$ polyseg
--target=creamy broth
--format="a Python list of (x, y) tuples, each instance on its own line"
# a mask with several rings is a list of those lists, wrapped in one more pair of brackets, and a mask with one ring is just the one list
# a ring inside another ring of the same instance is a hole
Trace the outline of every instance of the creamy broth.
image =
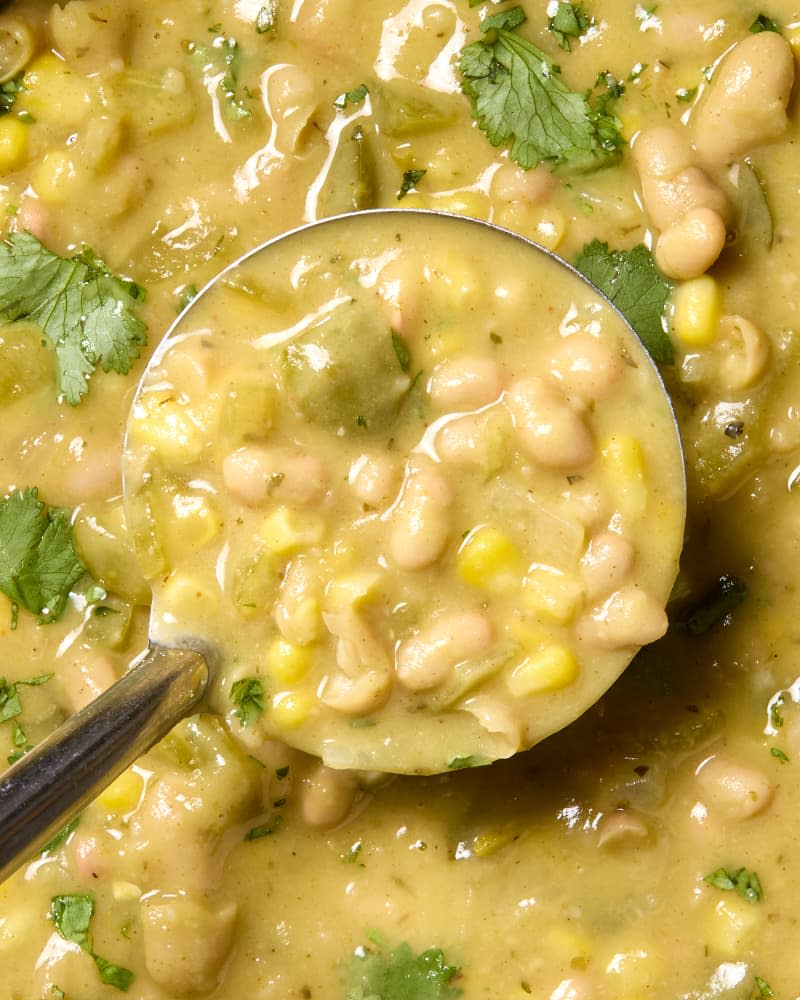
[[(558, 735), (509, 760), (429, 777), (382, 777), (371, 771), (335, 770), (269, 736), (258, 696), (218, 689), (211, 712), (188, 720), (102, 794), (60, 841), (0, 887), (0, 996), (15, 1000), (112, 997), (121, 985), (137, 1000), (195, 996), (333, 1000), (538, 997), (546, 1000), (800, 997), (800, 967), (791, 945), (800, 907), (793, 821), (800, 809), (798, 671), (794, 655), (797, 581), (796, 481), (800, 440), (797, 405), (797, 108), (792, 92), (800, 10), (785, 0), (764, 7), (721, 0), (640, 5), (628, 0), (591, 4), (558, 36), (544, 4), (522, 3), (529, 19), (513, 30), (557, 62), (571, 92), (611, 93), (624, 138), (617, 158), (595, 151), (588, 170), (516, 167), (504, 141), (493, 147), (477, 125), (458, 70), (459, 52), (481, 38), (480, 19), (499, 12), (490, 3), (315, 0), (197, 4), (71, 0), (62, 7), (28, 0), (5, 5), (0, 24), (9, 113), (0, 116), (0, 192), (7, 235), (30, 231), (52, 252), (70, 258), (85, 246), (144, 290), (132, 310), (149, 328), (149, 345), (127, 375), (95, 370), (78, 405), (59, 401), (54, 350), (30, 320), (0, 327), (3, 494), (33, 486), (52, 509), (72, 510), (76, 546), (88, 569), (57, 621), (46, 624), (2, 596), (1, 734), (12, 760), (120, 675), (146, 642), (153, 565), (137, 560), (122, 506), (120, 469), (126, 416), (147, 356), (193, 293), (221, 268), (270, 237), (317, 218), (370, 206), (442, 209), (498, 222), (575, 261), (594, 239), (624, 251), (644, 243), (674, 286), (665, 315), (675, 359), (662, 367), (682, 425), (690, 500), (685, 548), (665, 638), (643, 651), (597, 706)], [(71, 935), (58, 911), (92, 897), (93, 915), (84, 908)], [(408, 965), (429, 970), (433, 994), (408, 986)], [(451, 244), (446, 273), (463, 273), (467, 249)]]

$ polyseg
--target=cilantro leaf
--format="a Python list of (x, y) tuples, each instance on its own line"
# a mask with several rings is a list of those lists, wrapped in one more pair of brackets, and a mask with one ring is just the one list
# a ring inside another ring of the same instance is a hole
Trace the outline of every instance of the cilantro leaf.
[(426, 169), (412, 169), (404, 170), (402, 182), (396, 198), (401, 200), (411, 191), (415, 188), (418, 183), (427, 173)]
[(270, 822), (252, 827), (245, 835), (244, 841), (250, 841), (273, 835), (279, 830), (283, 822), (283, 816), (277, 813)]
[(70, 836), (80, 823), (81, 816), (80, 814), (69, 822), (48, 841), (41, 849), (41, 853), (51, 853), (67, 841)]
[(95, 899), (92, 893), (81, 894), (75, 893), (55, 896), (51, 899), (50, 919), (62, 937), (78, 945), (92, 957), (104, 984), (113, 986), (122, 991), (127, 991), (134, 980), (134, 974), (130, 970), (114, 964), (93, 952), (90, 926), (95, 906)]
[(683, 622), (687, 630), (694, 635), (704, 635), (720, 622), (724, 621), (747, 597), (747, 585), (731, 574), (723, 573), (714, 583), (711, 589), (695, 606), (690, 609)]
[(622, 144), (620, 121), (605, 109), (593, 108), (589, 96), (570, 90), (559, 78), (558, 69), (543, 52), (511, 30), (525, 20), (520, 8), (512, 8), (484, 20), (480, 26), (485, 38), (461, 50), (460, 67), (463, 91), (472, 98), (478, 123), (492, 145), (511, 144), (510, 156), (526, 170), (542, 162), (567, 165), (575, 169), (588, 169), (606, 164), (616, 157)]
[(391, 333), (392, 345), (399, 364), (403, 372), (408, 372), (411, 362), (411, 356), (408, 348), (402, 337), (392, 328)]
[(52, 253), (30, 232), (15, 233), (0, 245), (0, 317), (10, 321), (26, 318), (39, 325), (54, 346), (57, 360), (59, 391), (70, 405), (76, 405), (88, 390), (88, 381), (98, 364), (106, 372), (127, 373), (146, 341), (146, 326), (132, 312), (143, 296), (136, 284), (115, 277), (101, 259), (87, 248), (80, 254), (68, 259)]
[(13, 602), (40, 616), (40, 623), (50, 623), (59, 618), (65, 607), (71, 587), (86, 571), (75, 550), (69, 516), (63, 509), (47, 508), (38, 498), (38, 489), (28, 487), (24, 492), (16, 491), (0, 502), (0, 588)]
[(350, 983), (345, 1000), (450, 1000), (461, 995), (461, 990), (451, 984), (458, 973), (458, 967), (446, 965), (442, 949), (430, 948), (415, 956), (407, 943), (403, 943), (389, 953), (382, 947), (361, 947), (356, 950), (354, 958), (348, 969)]
[(17, 98), (18, 94), (24, 90), (22, 83), (24, 72), (20, 72), (15, 76), (0, 85), (0, 114), (5, 114), (11, 110)]
[(632, 326), (655, 361), (670, 365), (674, 359), (674, 350), (663, 321), (665, 307), (671, 291), (671, 285), (656, 268), (649, 250), (641, 244), (630, 250), (610, 251), (607, 243), (596, 240), (584, 247), (575, 263), (576, 268), (605, 294)]
[(230, 695), (231, 700), (237, 707), (236, 715), (243, 727), (254, 724), (259, 718), (265, 707), (265, 693), (261, 681), (256, 678), (244, 678), (237, 681), (231, 686)]
[[(252, 117), (252, 112), (238, 95), (238, 82), (241, 54), (239, 43), (235, 38), (219, 34), (209, 46), (193, 42), (185, 42), (184, 47), (201, 70), (206, 86), (215, 87), (221, 100), (223, 114), (228, 120), (235, 121)], [(214, 26), (214, 31), (218, 30), (220, 26)], [(264, 31), (272, 29), (265, 26)], [(252, 96), (247, 92), (245, 87), (246, 96)], [(257, 21), (255, 29), (259, 30)]]
[(758, 992), (753, 995), (762, 998), (771, 998), (775, 995), (769, 984), (762, 978), (758, 976), (754, 977), (755, 986), (757, 991)]
[(582, 6), (566, 2), (558, 2), (554, 15), (548, 20), (548, 29), (554, 36), (560, 48), (570, 52), (571, 39), (578, 39), (592, 27), (593, 21)]
[(755, 871), (749, 871), (745, 868), (741, 868), (731, 871), (721, 868), (702, 878), (706, 883), (718, 889), (725, 891), (736, 891), (738, 895), (750, 902), (760, 902), (763, 897), (763, 890), (758, 876)]

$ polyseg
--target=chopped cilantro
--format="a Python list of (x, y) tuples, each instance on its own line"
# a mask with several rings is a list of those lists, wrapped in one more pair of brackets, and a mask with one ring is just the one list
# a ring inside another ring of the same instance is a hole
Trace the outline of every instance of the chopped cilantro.
[(343, 111), (350, 104), (357, 105), (368, 95), (368, 87), (363, 83), (352, 90), (339, 94), (333, 102), (333, 106), (338, 110)]
[(649, 250), (641, 244), (630, 250), (609, 250), (608, 244), (595, 240), (583, 248), (576, 262), (576, 268), (603, 292), (629, 322), (654, 360), (668, 365), (674, 361), (674, 349), (665, 328), (664, 311), (672, 286), (657, 270)]
[(256, 16), (255, 25), (257, 33), (262, 34), (273, 32), (276, 30), (278, 10), (278, 0), (268, 0), (259, 10)]
[(648, 67), (648, 65), (637, 61), (632, 68), (628, 76), (628, 82), (636, 82), (642, 75)]
[(0, 588), (14, 604), (38, 615), (41, 623), (50, 623), (58, 619), (65, 607), (71, 587), (86, 571), (74, 548), (69, 513), (62, 509), (48, 507), (38, 499), (37, 488), (28, 488), (22, 492), (17, 490), (0, 502)]
[(113, 964), (93, 952), (90, 925), (94, 911), (95, 901), (92, 893), (80, 894), (75, 893), (55, 896), (51, 899), (50, 918), (60, 935), (65, 939), (78, 945), (92, 957), (98, 969), (101, 980), (104, 984), (113, 986), (122, 991), (128, 991), (134, 979), (134, 975), (130, 970)]
[(554, 36), (559, 46), (566, 51), (570, 51), (571, 41), (579, 38), (593, 26), (593, 20), (581, 5), (558, 1), (554, 15), (548, 20), (548, 29)]
[(341, 855), (341, 859), (344, 863), (351, 864), (361, 863), (358, 860), (363, 848), (363, 842), (360, 839), (351, 845), (348, 851)]
[(450, 1000), (461, 995), (461, 989), (451, 984), (459, 971), (457, 967), (447, 965), (442, 950), (438, 948), (430, 948), (415, 956), (407, 943), (403, 943), (390, 952), (381, 945), (364, 946), (357, 948), (346, 970), (349, 983), (345, 1000)]
[(216, 83), (216, 88), (222, 102), (223, 112), (226, 118), (234, 121), (252, 117), (252, 113), (237, 94), (239, 69), (241, 53), (238, 41), (234, 38), (219, 34), (210, 45), (203, 45), (193, 42), (184, 43), (186, 50), (201, 68), (207, 85)]
[(17, 98), (18, 94), (24, 90), (22, 83), (24, 72), (21, 72), (11, 79), (6, 81), (0, 85), (0, 114), (5, 114), (11, 110)]
[(469, 768), (485, 766), (491, 762), (488, 759), (477, 755), (468, 754), (470, 755), (455, 755), (447, 760), (447, 768), (450, 770), (457, 770)]
[(198, 288), (193, 284), (188, 284), (183, 287), (176, 306), (176, 312), (179, 313), (183, 312), (198, 294)]
[(410, 353), (404, 341), (395, 330), (391, 330), (392, 345), (401, 369), (405, 372), (409, 370), (411, 359)]
[(754, 995), (760, 998), (770, 998), (774, 997), (774, 993), (769, 984), (765, 980), (758, 976), (754, 977), (755, 986), (757, 991)]
[(749, 31), (753, 34), (757, 34), (766, 31), (777, 33), (782, 33), (779, 25), (772, 19), (762, 13), (758, 15), (754, 22), (750, 26)]
[(564, 164), (577, 169), (587, 169), (605, 164), (616, 157), (622, 144), (620, 120), (602, 109), (593, 107), (587, 95), (572, 91), (560, 80), (558, 69), (544, 53), (514, 31), (526, 18), (520, 7), (514, 7), (486, 19), (480, 24), (484, 39), (468, 45), (461, 52), (460, 65), (463, 91), (472, 98), (478, 123), (492, 145), (511, 144), (510, 157), (526, 170), (542, 162)]
[(679, 88), (675, 93), (676, 100), (681, 103), (689, 103), (694, 100), (698, 92), (698, 87), (693, 87), (691, 88)]
[(103, 261), (88, 247), (72, 258), (63, 258), (51, 252), (30, 232), (15, 233), (0, 244), (0, 317), (10, 321), (26, 318), (39, 325), (55, 347), (59, 391), (70, 405), (76, 405), (88, 390), (88, 381), (99, 363), (104, 372), (114, 371), (125, 375), (139, 354), (139, 347), (146, 343), (146, 326), (132, 312), (143, 298), (143, 291), (132, 282), (114, 276)]
[(289, 773), (289, 766), (284, 766), (276, 769), (275, 773), (278, 779), (281, 780), (285, 779)]
[(776, 729), (782, 728), (784, 724), (784, 720), (782, 710), (785, 704), (785, 695), (782, 693), (773, 699), (769, 707), (769, 717), (771, 725)]
[(60, 846), (67, 841), (72, 832), (76, 829), (80, 822), (80, 815), (78, 815), (59, 831), (55, 834), (53, 838), (44, 845), (41, 850), (42, 853), (51, 853)]
[(730, 871), (723, 867), (704, 877), (703, 881), (718, 889), (728, 891), (736, 891), (738, 895), (750, 902), (760, 902), (763, 897), (763, 890), (759, 879), (755, 871), (748, 871), (745, 867)]
[(407, 194), (415, 188), (418, 183), (426, 174), (426, 169), (409, 169), (404, 172), (402, 182), (397, 197), (398, 200), (402, 200)]
[(279, 814), (274, 816), (271, 822), (253, 827), (247, 832), (244, 838), (245, 841), (250, 841), (262, 838), (274, 834), (281, 827), (283, 820), (283, 816)]
[(782, 763), (789, 763), (790, 759), (784, 751), (777, 747), (770, 747), (770, 754)]
[(265, 693), (261, 681), (256, 678), (243, 678), (233, 683), (230, 692), (231, 701), (237, 706), (236, 715), (243, 727), (250, 726), (258, 720), (265, 707)]

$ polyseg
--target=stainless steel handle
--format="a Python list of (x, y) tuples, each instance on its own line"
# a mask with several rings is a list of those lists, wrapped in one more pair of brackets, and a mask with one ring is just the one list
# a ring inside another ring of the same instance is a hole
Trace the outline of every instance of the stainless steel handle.
[(150, 748), (199, 702), (208, 682), (209, 672), (207, 661), (198, 651), (187, 648), (171, 649), (152, 644), (142, 658), (114, 685), (51, 734), (0, 777), (0, 883), (36, 853), (137, 757)]

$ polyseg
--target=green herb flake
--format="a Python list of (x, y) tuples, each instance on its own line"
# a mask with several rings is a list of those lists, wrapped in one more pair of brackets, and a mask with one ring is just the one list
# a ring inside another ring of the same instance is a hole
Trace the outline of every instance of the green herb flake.
[(24, 90), (22, 82), (24, 74), (24, 70), (11, 79), (6, 81), (0, 85), (0, 115), (8, 113), (13, 107), (18, 95)]
[(463, 992), (452, 983), (459, 973), (458, 967), (447, 965), (442, 949), (430, 948), (415, 956), (408, 943), (402, 943), (390, 952), (377, 940), (375, 935), (370, 935), (374, 944), (357, 948), (346, 970), (348, 985), (345, 1000), (453, 1000)]
[(758, 976), (755, 976), (754, 979), (756, 990), (758, 992), (754, 992), (754, 997), (763, 998), (770, 998), (774, 997), (774, 993), (769, 984), (765, 980)]
[(258, 34), (274, 33), (277, 26), (278, 4), (278, 0), (269, 0), (266, 4), (260, 8), (256, 16), (255, 27)]
[(419, 182), (427, 173), (427, 169), (412, 169), (404, 171), (401, 185), (397, 195), (397, 199), (401, 200), (409, 193), (414, 190)]
[(219, 34), (210, 45), (203, 45), (193, 42), (185, 42), (185, 49), (202, 71), (206, 83), (218, 78), (217, 89), (222, 105), (223, 113), (228, 120), (235, 121), (252, 117), (252, 113), (238, 94), (238, 83), (241, 55), (241, 51), (238, 41), (234, 38)]
[(708, 875), (704, 876), (703, 881), (717, 889), (725, 891), (734, 891), (744, 899), (750, 902), (760, 902), (763, 897), (763, 890), (759, 878), (755, 871), (749, 871), (743, 867), (730, 871), (724, 868), (720, 868)]
[(78, 815), (59, 831), (54, 836), (51, 840), (47, 842), (41, 850), (41, 854), (51, 853), (67, 841), (69, 837), (78, 826), (82, 817)]
[(558, 2), (554, 15), (548, 20), (548, 29), (554, 36), (560, 48), (570, 52), (571, 40), (577, 40), (592, 27), (594, 22), (582, 6), (566, 2)]
[(784, 751), (777, 747), (771, 747), (770, 752), (771, 756), (778, 760), (782, 763), (789, 763), (790, 759)]
[(697, 95), (698, 91), (698, 87), (691, 88), (679, 88), (675, 93), (676, 100), (681, 103), (689, 103), (693, 101)]
[(637, 62), (632, 68), (628, 76), (628, 82), (637, 82), (648, 67), (648, 64)]
[(129, 970), (110, 962), (93, 952), (90, 926), (95, 906), (95, 899), (92, 893), (76, 894), (59, 895), (52, 898), (49, 916), (59, 934), (65, 939), (78, 945), (92, 957), (104, 984), (113, 986), (124, 992), (129, 989), (134, 980), (134, 974)]
[(471, 754), (467, 755), (455, 755), (448, 759), (447, 764), (448, 770), (457, 770), (485, 766), (491, 763), (487, 758)]
[(181, 290), (176, 307), (176, 312), (180, 314), (185, 310), (198, 294), (198, 288), (193, 284), (188, 284)]
[(31, 232), (14, 233), (0, 244), (0, 317), (9, 321), (28, 319), (41, 327), (55, 348), (59, 394), (71, 405), (76, 405), (88, 391), (90, 378), (98, 365), (106, 372), (128, 373), (146, 341), (146, 326), (133, 312), (144, 296), (141, 290), (134, 282), (114, 276), (105, 263), (87, 246), (73, 258), (63, 258), (51, 252)]
[(265, 704), (265, 694), (263, 686), (260, 680), (256, 678), (244, 678), (237, 681), (231, 686), (230, 695), (231, 700), (237, 707), (236, 716), (240, 721), (242, 726), (246, 727), (255, 724), (264, 710)]
[(404, 373), (408, 371), (411, 363), (411, 355), (404, 341), (401, 337), (395, 330), (391, 330), (392, 345), (399, 364)]
[(282, 766), (284, 767), (277, 768), (275, 772), (276, 776), (279, 780), (284, 780), (288, 776), (289, 772), (289, 766)]
[(333, 106), (339, 111), (344, 111), (349, 104), (356, 105), (362, 102), (369, 92), (367, 85), (362, 83), (352, 90), (339, 94), (333, 102)]
[(785, 695), (780, 694), (773, 700), (769, 706), (769, 717), (771, 725), (778, 730), (784, 726), (784, 718), (782, 712), (785, 702)]
[(654, 360), (665, 365), (674, 362), (674, 348), (665, 327), (665, 307), (673, 286), (659, 273), (648, 249), (642, 245), (629, 250), (609, 250), (608, 244), (595, 240), (584, 247), (575, 263), (576, 268), (605, 294), (631, 325)]
[(362, 864), (358, 860), (363, 848), (363, 842), (359, 840), (351, 845), (348, 851), (341, 855), (341, 860), (347, 864)]
[(252, 827), (245, 835), (244, 840), (251, 841), (272, 835), (278, 831), (282, 825), (283, 819), (282, 814), (277, 814), (270, 823)]
[(69, 513), (60, 508), (48, 508), (38, 497), (37, 488), (28, 488), (23, 491), (16, 490), (0, 502), (0, 588), (14, 604), (38, 615), (41, 624), (52, 623), (60, 617), (66, 605), (71, 588), (84, 573), (86, 569), (75, 551)]
[(526, 170), (545, 162), (583, 170), (604, 165), (617, 158), (622, 145), (621, 122), (601, 108), (593, 107), (587, 95), (572, 91), (560, 80), (558, 68), (543, 52), (512, 30), (526, 19), (517, 6), (488, 18), (480, 26), (485, 38), (462, 48), (460, 62), (463, 90), (472, 100), (477, 121), (492, 145), (510, 144), (510, 157)]
[[(749, 28), (750, 33), (757, 34), (766, 31), (780, 34), (781, 30), (776, 21), (762, 13), (758, 15)], [(772, 995), (771, 993), (761, 995)]]
[(689, 613), (685, 619), (685, 627), (692, 634), (698, 636), (706, 634), (717, 624), (727, 622), (735, 609), (747, 598), (747, 586), (732, 574), (722, 574), (715, 582), (711, 589)]

